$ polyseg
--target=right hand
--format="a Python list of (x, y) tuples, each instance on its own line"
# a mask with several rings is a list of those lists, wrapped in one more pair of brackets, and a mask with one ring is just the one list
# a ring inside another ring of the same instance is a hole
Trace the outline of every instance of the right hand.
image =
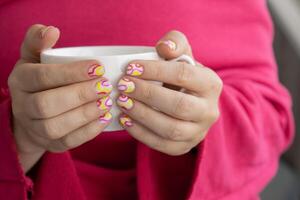
[(16, 64), (12, 72), (9, 77), (8, 82), (12, 100), (13, 124), (13, 130), (21, 164), (25, 172), (26, 172), (38, 161), (45, 151), (56, 152), (62, 152), (80, 145), (96, 137), (111, 122), (111, 116), (109, 112), (110, 106), (99, 106), (99, 102), (105, 101), (110, 104), (112, 101), (106, 98), (111, 90), (111, 85), (106, 88), (106, 93), (100, 95), (96, 88), (101, 82), (106, 80), (101, 73), (92, 75), (88, 73), (93, 67), (99, 67), (98, 62), (94, 60), (81, 61), (65, 64), (40, 64), (40, 52), (44, 49), (53, 47), (59, 38), (59, 30), (51, 26), (47, 27), (42, 25), (33, 25), (28, 31), (21, 47), (21, 58)]

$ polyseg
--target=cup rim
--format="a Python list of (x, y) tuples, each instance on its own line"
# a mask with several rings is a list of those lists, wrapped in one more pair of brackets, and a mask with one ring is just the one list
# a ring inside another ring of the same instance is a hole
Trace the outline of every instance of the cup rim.
[[(45, 57), (52, 57), (67, 58), (78, 57), (76, 58), (96, 57), (115, 57), (124, 56), (135, 55), (152, 54), (156, 54), (156, 52), (155, 47), (151, 46), (147, 46), (129, 45), (98, 45), (100, 46), (94, 45), (96, 46), (76, 46), (62, 47), (56, 48), (46, 49), (41, 52), (41, 56)], [(138, 51), (130, 53), (113, 54), (109, 55), (110, 54), (98, 55), (90, 55), (92, 56), (86, 55), (78, 55), (72, 54), (74, 55), (62, 55), (57, 53), (60, 51), (78, 49), (80, 48), (84, 49), (86, 48), (90, 48), (88, 49), (95, 48), (100, 48), (98, 49), (105, 48), (112, 48), (136, 49), (141, 49), (144, 51)]]

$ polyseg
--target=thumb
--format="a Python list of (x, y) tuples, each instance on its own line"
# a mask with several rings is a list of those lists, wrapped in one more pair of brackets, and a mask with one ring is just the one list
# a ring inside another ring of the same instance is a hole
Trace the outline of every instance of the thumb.
[(27, 32), (24, 40), (21, 47), (21, 59), (22, 59), (26, 62), (31, 62), (33, 63), (40, 62), (40, 55), (41, 51), (48, 48), (52, 48), (56, 43), (59, 38), (60, 33), (58, 28), (51, 26), (46, 26), (39, 24), (35, 24), (30, 27)]
[(161, 39), (159, 41), (156, 45), (156, 48), (157, 52), (161, 57), (167, 59), (165, 60), (173, 59), (182, 55), (183, 54), (189, 55), (189, 56), (193, 57), (191, 48), (189, 43), (188, 40), (184, 34), (178, 31), (174, 30), (169, 32)]

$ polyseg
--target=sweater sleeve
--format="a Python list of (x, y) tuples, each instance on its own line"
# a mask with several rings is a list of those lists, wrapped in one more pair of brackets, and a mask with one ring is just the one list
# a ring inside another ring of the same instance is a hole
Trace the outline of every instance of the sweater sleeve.
[[(33, 180), (30, 176), (26, 176), (19, 162), (18, 155), (11, 128), (12, 127), (11, 118), (11, 104), (8, 89), (1, 88), (0, 93), (0, 199), (16, 200), (55, 199), (69, 199), (80, 200), (85, 199), (82, 189), (80, 185), (72, 159), (69, 152), (59, 153), (54, 153), (46, 152), (35, 167), (32, 168), (31, 173), (35, 175)], [(55, 188), (55, 192), (53, 192), (52, 188)]]
[(15, 144), (14, 141), (11, 128), (11, 104), (8, 91), (6, 88), (1, 88), (0, 95), (0, 199), (12, 199), (25, 200), (32, 190), (32, 182), (30, 178), (26, 177), (23, 171), (19, 162)]
[[(217, 1), (207, 2), (206, 8), (210, 9), (209, 16), (203, 20), (203, 28), (199, 34), (199, 38), (206, 38), (195, 44), (191, 40), (192, 46), (196, 47), (196, 57), (198, 61), (211, 68), (222, 78), (224, 85), (222, 93), (219, 101), (220, 117), (216, 123), (211, 127), (204, 141), (199, 144), (196, 151), (192, 151), (184, 156), (172, 157), (163, 155), (140, 145), (139, 158), (143, 164), (138, 167), (138, 174), (144, 174), (143, 179), (139, 179), (141, 199), (175, 199), (204, 200), (210, 199), (223, 200), (258, 199), (258, 195), (275, 174), (281, 153), (288, 147), (292, 140), (294, 127), (291, 111), (291, 100), (287, 91), (279, 82), (277, 76), (277, 68), (273, 57), (272, 46), (272, 39), (273, 33), (271, 21), (264, 0), (253, 0), (237, 1), (225, 0), (221, 2)], [(201, 54), (197, 53), (199, 45), (202, 49)]]

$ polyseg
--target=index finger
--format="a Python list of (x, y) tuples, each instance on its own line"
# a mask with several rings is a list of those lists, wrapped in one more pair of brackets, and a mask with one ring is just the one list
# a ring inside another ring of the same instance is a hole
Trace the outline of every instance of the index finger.
[(170, 84), (184, 88), (202, 95), (203, 91), (204, 92), (210, 91), (215, 88), (215, 85), (219, 85), (220, 79), (212, 70), (199, 64), (196, 66), (191, 65), (184, 62), (166, 61), (144, 60), (139, 60), (131, 62), (128, 66), (126, 70), (126, 74), (130, 76), (134, 76), (142, 79), (147, 80), (159, 81), (165, 83)]
[(100, 64), (97, 60), (87, 60), (83, 61), (79, 61), (65, 64), (56, 64), (24, 63), (20, 66), (16, 68), (18, 76), (18, 85), (21, 90), (28, 92), (35, 92), (59, 87), (79, 82), (81, 82), (93, 79), (97, 77), (101, 77), (105, 72), (104, 66)]

